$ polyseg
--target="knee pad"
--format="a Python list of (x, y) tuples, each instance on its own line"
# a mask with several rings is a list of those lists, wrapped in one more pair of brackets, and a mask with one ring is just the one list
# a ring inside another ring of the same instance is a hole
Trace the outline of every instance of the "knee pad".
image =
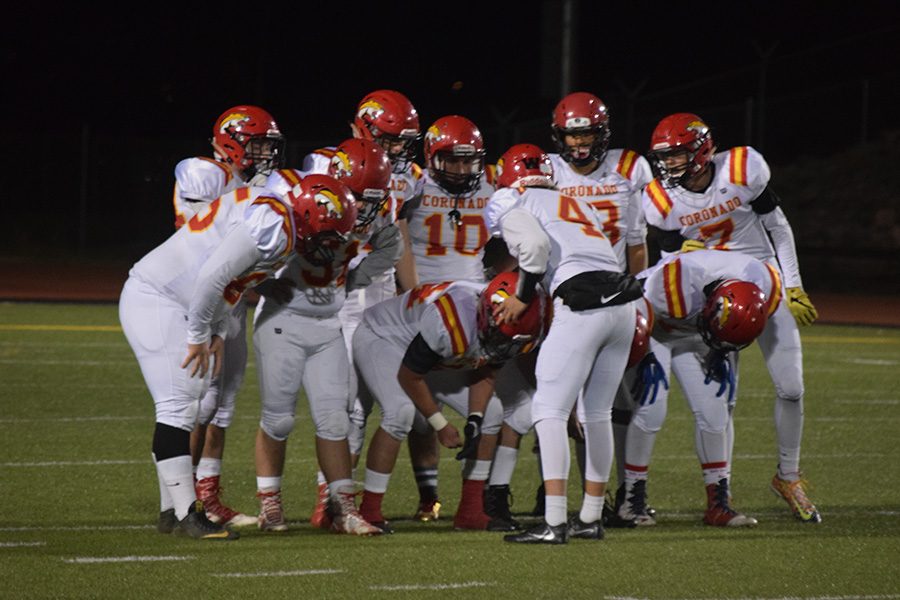
[(212, 386), (199, 403), (198, 416), (197, 420), (200, 425), (208, 425), (216, 415), (218, 408), (218, 389)]
[(295, 426), (295, 417), (292, 415), (276, 415), (268, 413), (264, 411), (260, 421), (260, 427), (268, 436), (277, 441), (285, 441)]
[(504, 422), (519, 435), (524, 435), (532, 428), (532, 419), (531, 402), (529, 401), (504, 411)]
[(412, 427), (416, 412), (415, 408), (411, 401), (407, 401), (394, 410), (384, 413), (381, 424), (381, 428), (393, 438), (399, 440), (405, 439)]
[(350, 423), (349, 414), (343, 410), (327, 410), (315, 415), (315, 424), (316, 436), (325, 440), (335, 441), (347, 439), (350, 427)]
[(503, 409), (500, 400), (495, 396), (490, 399), (486, 408), (482, 424), (482, 433), (488, 435), (496, 435), (500, 430), (503, 420)]
[(232, 423), (234, 415), (234, 404), (220, 406), (216, 412), (211, 422), (212, 424), (221, 429), (227, 429)]
[(656, 403), (650, 405), (638, 406), (632, 414), (631, 423), (646, 433), (656, 433), (660, 431), (665, 419), (667, 408), (666, 403), (658, 400)]

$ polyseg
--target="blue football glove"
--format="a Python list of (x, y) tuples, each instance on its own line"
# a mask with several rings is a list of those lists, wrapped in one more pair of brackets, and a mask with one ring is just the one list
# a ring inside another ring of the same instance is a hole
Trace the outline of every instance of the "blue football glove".
[(475, 459), (481, 438), (481, 428), (484, 416), (473, 413), (468, 416), (464, 431), (464, 441), (462, 449), (457, 453), (455, 458), (458, 460)]
[(639, 398), (639, 404), (643, 406), (648, 404), (652, 405), (656, 400), (660, 383), (664, 386), (667, 391), (670, 387), (664, 370), (662, 366), (656, 358), (653, 352), (649, 352), (638, 364), (635, 368), (636, 372), (635, 383), (632, 389), (632, 396)]
[(729, 404), (733, 401), (735, 392), (735, 373), (728, 353), (717, 350), (711, 350), (706, 356), (703, 362), (703, 368), (705, 375), (704, 384), (707, 385), (714, 381), (719, 383), (719, 388), (716, 394), (716, 398), (721, 397), (727, 392), (727, 399)]

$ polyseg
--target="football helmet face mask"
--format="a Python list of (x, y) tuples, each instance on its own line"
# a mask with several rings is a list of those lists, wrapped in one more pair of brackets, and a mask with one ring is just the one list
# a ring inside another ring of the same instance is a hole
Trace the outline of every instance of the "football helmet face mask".
[(499, 187), (535, 187), (554, 188), (553, 175), (553, 167), (547, 154), (537, 146), (530, 144), (518, 144), (511, 147), (497, 162), (498, 182)]
[(594, 161), (601, 162), (605, 156), (608, 148), (611, 132), (609, 126), (609, 116), (606, 106), (597, 96), (583, 92), (576, 92), (564, 97), (554, 109), (551, 127), (553, 140), (561, 157), (572, 165), (580, 167), (587, 166)]
[(248, 181), (258, 174), (267, 175), (273, 170), (281, 166), (284, 154), (285, 140), (271, 114), (259, 107), (248, 105), (239, 105), (226, 110), (216, 121), (213, 128), (212, 146), (222, 160), (234, 166), (244, 181)]
[(464, 196), (472, 193), (478, 189), (485, 167), (485, 153), (482, 135), (474, 123), (464, 117), (453, 115), (439, 119), (429, 127), (425, 134), (424, 149), (426, 165), (431, 176), (445, 191), (454, 196)]
[(351, 138), (341, 143), (336, 149), (328, 168), (328, 174), (348, 186), (355, 197), (358, 213), (355, 227), (360, 230), (367, 227), (384, 208), (388, 201), (391, 175), (391, 165), (386, 152), (376, 143), (370, 140)]
[(293, 211), (297, 234), (296, 251), (314, 265), (330, 265), (335, 259), (335, 252), (346, 243), (357, 217), (357, 210), (352, 192), (345, 184), (328, 175), (307, 175), (287, 193), (287, 197)]
[(504, 362), (520, 354), (524, 354), (535, 349), (542, 340), (549, 328), (552, 317), (552, 303), (546, 293), (539, 289), (520, 318), (514, 323), (496, 324), (493, 317), (494, 308), (508, 297), (515, 294), (519, 277), (518, 272), (505, 272), (495, 276), (481, 294), (477, 316), (477, 324), (479, 341), (489, 362), (494, 363)]
[(715, 145), (709, 128), (697, 115), (690, 113), (677, 113), (662, 119), (652, 133), (650, 149), (647, 156), (655, 177), (659, 179), (665, 187), (674, 187), (680, 185), (704, 172), (711, 160), (715, 151)]
[(766, 297), (756, 285), (750, 282), (732, 279), (721, 282), (710, 292), (698, 321), (698, 329), (705, 343), (713, 349), (729, 352), (742, 349), (750, 345), (762, 332), (767, 322)]
[(415, 158), (417, 144), (421, 137), (418, 113), (406, 96), (393, 90), (377, 90), (365, 96), (359, 103), (354, 120), (354, 125), (359, 135), (366, 139), (376, 142), (387, 152), (394, 173), (404, 173)]

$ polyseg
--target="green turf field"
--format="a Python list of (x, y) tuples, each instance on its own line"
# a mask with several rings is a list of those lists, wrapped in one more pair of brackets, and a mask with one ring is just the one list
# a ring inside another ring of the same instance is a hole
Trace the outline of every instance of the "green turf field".
[[(755, 346), (742, 353), (741, 387), (737, 409), (733, 493), (736, 508), (760, 520), (756, 529), (726, 531), (701, 525), (705, 494), (693, 448), (692, 420), (679, 393), (672, 396), (668, 421), (657, 442), (649, 489), (660, 525), (643, 530), (611, 530), (603, 542), (573, 541), (564, 547), (526, 547), (502, 543), (500, 534), (454, 532), (448, 520), (423, 525), (408, 520), (418, 501), (408, 459), (402, 456), (384, 504), (397, 532), (393, 536), (359, 539), (313, 530), (305, 523), (315, 498), (315, 462), (307, 407), (301, 402), (299, 424), (291, 439), (284, 488), (285, 509), (293, 527), (287, 534), (263, 534), (250, 529), (235, 543), (198, 542), (155, 532), (159, 492), (150, 456), (154, 409), (136, 363), (120, 330), (114, 305), (0, 304), (0, 598), (239, 598), (644, 598), (661, 599), (726, 598), (871, 599), (900, 598), (900, 376), (900, 330), (820, 326), (805, 330), (806, 412), (803, 465), (825, 522), (819, 525), (801, 525), (767, 488), (775, 467), (772, 389)], [(259, 408), (253, 353), (228, 440), (223, 479), (229, 504), (248, 512), (256, 508), (252, 450)], [(538, 478), (529, 435), (513, 482), (514, 512), (530, 512)], [(445, 450), (440, 477), (445, 513), (450, 519), (459, 495), (459, 466)], [(581, 495), (570, 485), (570, 510), (578, 508)]]

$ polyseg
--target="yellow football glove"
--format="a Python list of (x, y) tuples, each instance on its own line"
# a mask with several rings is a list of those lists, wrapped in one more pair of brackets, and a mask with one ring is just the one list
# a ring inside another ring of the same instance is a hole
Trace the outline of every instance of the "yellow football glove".
[(705, 245), (702, 241), (691, 239), (686, 239), (683, 243), (680, 249), (680, 252), (684, 253), (696, 250), (700, 250), (705, 249)]
[(797, 323), (802, 326), (806, 326), (810, 325), (818, 318), (818, 314), (807, 293), (800, 287), (787, 288), (787, 296), (788, 306)]

